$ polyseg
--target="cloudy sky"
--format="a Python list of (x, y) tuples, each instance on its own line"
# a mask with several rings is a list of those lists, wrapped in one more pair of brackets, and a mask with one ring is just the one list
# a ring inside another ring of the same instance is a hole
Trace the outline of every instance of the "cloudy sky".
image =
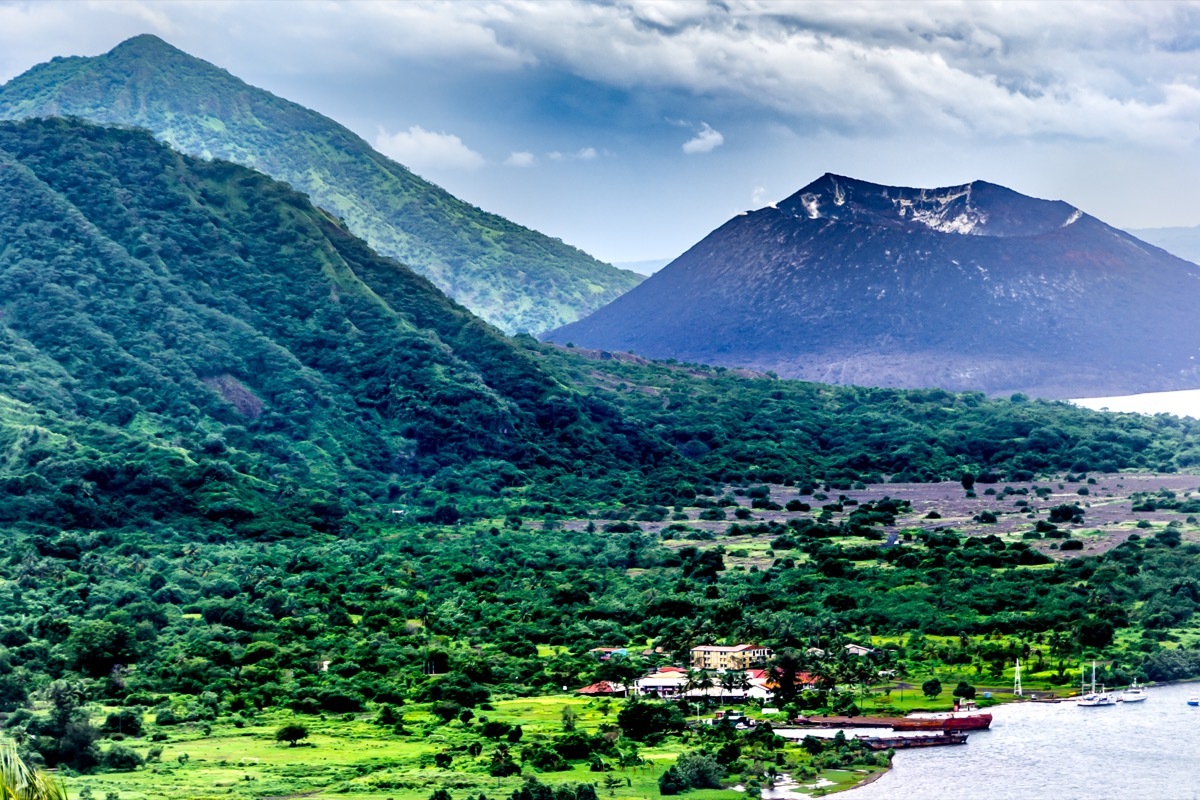
[(480, 206), (617, 262), (674, 257), (735, 213), (782, 199), (826, 171), (889, 184), (939, 187), (983, 178), (1040, 197), (1066, 200), (1120, 227), (1200, 225), (1200, 3), (944, 2), (600, 2), (501, 0), (486, 2), (224, 2), (0, 1), (0, 82), (56, 55), (97, 55), (136, 33), (150, 32), (253, 83), (335, 118), (417, 172)]

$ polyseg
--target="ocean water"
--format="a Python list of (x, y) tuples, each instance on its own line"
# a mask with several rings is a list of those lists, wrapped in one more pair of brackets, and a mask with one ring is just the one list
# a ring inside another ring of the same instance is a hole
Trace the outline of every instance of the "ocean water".
[(1200, 418), (1200, 390), (1179, 390), (1175, 391), (1149, 393), (1121, 396), (1082, 398), (1069, 401), (1074, 404), (1095, 410), (1107, 410), (1115, 412), (1130, 412), (1148, 414), (1166, 413), (1181, 416)]
[(992, 707), (993, 723), (989, 731), (972, 732), (967, 745), (897, 751), (892, 770), (874, 783), (838, 796), (851, 800), (1071, 800), (1200, 800), (1200, 708), (1186, 705), (1187, 698), (1200, 692), (1200, 684), (1151, 687), (1146, 702), (1082, 709), (1072, 702), (1055, 704), (1026, 703)]

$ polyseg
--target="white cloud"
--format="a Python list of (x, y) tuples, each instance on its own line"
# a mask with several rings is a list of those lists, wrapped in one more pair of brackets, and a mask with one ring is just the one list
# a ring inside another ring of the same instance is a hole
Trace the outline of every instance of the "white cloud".
[(1046, 134), (1106, 141), (1188, 145), (1200, 136), (1200, 73), (1196, 70), (1200, 4), (1189, 2), (1109, 2), (1016, 4), (993, 2), (816, 2), (741, 0), (708, 3), (562, 0), (552, 3), (509, 0), (470, 3), (430, 0), (403, 3), (339, 2), (258, 3), (254, 2), (0, 2), (0, 80), (54, 54), (103, 52), (121, 38), (150, 29), (167, 35), (175, 44), (242, 74), (247, 66), (269, 64), (276, 74), (346, 75), (390, 70), (398, 63), (440, 64), (448, 71), (520, 72), (542, 68), (557, 69), (622, 90), (661, 90), (743, 113), (758, 108), (801, 126), (854, 134), (939, 131), (995, 138)]
[(762, 186), (754, 186), (751, 195), (751, 203), (753, 207), (758, 208), (762, 206), (765, 202), (766, 196), (766, 189)]
[(508, 166), (521, 168), (528, 167), (535, 165), (537, 160), (533, 153), (525, 151), (517, 151), (511, 153), (509, 157), (505, 160), (504, 165)]
[(685, 154), (694, 154), (710, 152), (724, 143), (724, 137), (720, 132), (712, 128), (708, 123), (702, 122), (701, 128), (694, 137), (683, 144), (682, 149)]
[(937, 130), (991, 138), (1045, 134), (1104, 140), (1189, 144), (1200, 135), (1200, 77), (1195, 70), (1200, 4), (1175, 2), (1052, 3), (1020, 5), (1000, 3), (789, 2), (647, 3), (625, 0), (601, 4), (582, 2), (531, 3), (514, 1), (499, 4), (505, 11), (484, 23), (496, 31), (497, 41), (543, 65), (554, 65), (592, 81), (629, 90), (663, 89), (743, 109), (757, 106), (809, 126), (855, 133)]
[(375, 149), (414, 170), (429, 169), (477, 169), (486, 163), (484, 157), (464, 144), (457, 135), (441, 132), (429, 131), (415, 124), (407, 130), (390, 134), (380, 128), (374, 143)]
[[(588, 161), (597, 159), (601, 154), (596, 148), (589, 146), (583, 148), (572, 154), (565, 154), (560, 151), (551, 151), (545, 154), (547, 159), (553, 161), (560, 161), (577, 160)], [(613, 155), (607, 151), (605, 151), (604, 155)]]

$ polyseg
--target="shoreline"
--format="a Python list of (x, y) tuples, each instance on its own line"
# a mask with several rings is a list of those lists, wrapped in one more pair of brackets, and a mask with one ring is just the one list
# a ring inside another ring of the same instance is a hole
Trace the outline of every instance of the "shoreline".
[[(1050, 704), (1058, 704), (1071, 702), (1079, 698), (1080, 694), (1072, 694), (1062, 697), (1055, 697), (1034, 699), (1026, 697), (1013, 697), (1003, 700), (991, 698), (992, 702), (985, 708), (1006, 705), (1013, 705), (1023, 703)], [(844, 793), (870, 785), (892, 771), (895, 753), (887, 766), (858, 782), (835, 790), (826, 794)], [(1200, 684), (1200, 675), (1182, 679), (1157, 682), (1146, 684), (1147, 688), (1174, 686), (1190, 684)]]

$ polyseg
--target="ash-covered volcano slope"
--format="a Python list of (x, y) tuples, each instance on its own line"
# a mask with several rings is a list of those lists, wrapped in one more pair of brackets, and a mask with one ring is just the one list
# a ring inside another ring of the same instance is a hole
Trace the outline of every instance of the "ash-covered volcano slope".
[(630, 350), (646, 356), (750, 367), (813, 381), (899, 387), (930, 387), (1063, 398), (1200, 387), (1200, 268), (1104, 223), (1064, 202), (1039, 200), (987, 182), (937, 189), (890, 187), (827, 174), (777, 205), (736, 216), (637, 288), (584, 319), (554, 331), (549, 338), (591, 348)]

